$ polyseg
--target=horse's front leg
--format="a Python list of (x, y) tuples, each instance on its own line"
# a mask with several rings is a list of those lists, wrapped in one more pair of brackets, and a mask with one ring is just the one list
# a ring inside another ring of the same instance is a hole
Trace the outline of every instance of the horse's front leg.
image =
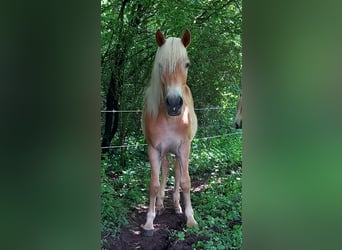
[(151, 146), (149, 146), (148, 149), (149, 159), (151, 167), (150, 191), (150, 200), (149, 207), (147, 215), (146, 223), (143, 227), (145, 236), (152, 236), (154, 227), (153, 226), (153, 222), (156, 215), (155, 209), (156, 199), (159, 189), (160, 185), (159, 178), (160, 166), (161, 162), (160, 157), (160, 152)]
[(180, 145), (178, 158), (180, 166), (180, 185), (182, 189), (183, 193), (184, 200), (185, 206), (185, 214), (187, 218), (187, 226), (190, 227), (195, 226), (198, 224), (194, 218), (191, 202), (190, 196), (191, 182), (189, 174), (189, 165), (190, 145), (190, 141), (186, 142), (184, 142), (181, 146)]

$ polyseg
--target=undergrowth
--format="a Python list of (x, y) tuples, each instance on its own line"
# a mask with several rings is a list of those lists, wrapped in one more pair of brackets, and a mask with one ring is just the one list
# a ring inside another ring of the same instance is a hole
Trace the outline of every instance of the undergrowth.
[(131, 213), (135, 206), (140, 203), (146, 203), (147, 196), (145, 195), (148, 191), (149, 175), (149, 166), (148, 162), (140, 160), (146, 158), (147, 153), (144, 148), (132, 145), (124, 150), (120, 149), (123, 152), (116, 152), (110, 155), (107, 154), (103, 155), (101, 163), (101, 207), (102, 229), (102, 241), (106, 241), (106, 236), (116, 236), (122, 225), (126, 224), (128, 214)]
[[(192, 144), (192, 150), (190, 162), (190, 174), (193, 184), (202, 183), (205, 187), (191, 194), (192, 204), (196, 219), (199, 225), (194, 228), (185, 228), (179, 232), (174, 232), (172, 237), (183, 240), (195, 234), (201, 239), (207, 239), (198, 241), (192, 245), (192, 249), (241, 249), (242, 241), (242, 226), (241, 213), (242, 203), (241, 198), (242, 160), (241, 156), (242, 136), (238, 134), (207, 140), (195, 139)], [(115, 154), (103, 156), (101, 172), (102, 232), (102, 242), (106, 242), (106, 236), (115, 237), (122, 226), (127, 222), (127, 218), (137, 204), (148, 204), (148, 189), (150, 173), (146, 147), (134, 145)], [(169, 178), (168, 184), (172, 184), (174, 178)], [(171, 168), (170, 177), (174, 174)], [(193, 185), (193, 190), (197, 187)]]
[(241, 249), (242, 243), (242, 221), (241, 216), (242, 202), (241, 198), (242, 190), (241, 139), (241, 135), (234, 135), (220, 138), (216, 140), (202, 141), (198, 141), (196, 147), (193, 147), (193, 159), (191, 168), (192, 176), (196, 178), (200, 173), (207, 174), (206, 188), (198, 192), (192, 193), (192, 201), (197, 221), (199, 226), (194, 228), (184, 229), (185, 235), (195, 234), (207, 239), (203, 241), (199, 241), (192, 245), (193, 249)]

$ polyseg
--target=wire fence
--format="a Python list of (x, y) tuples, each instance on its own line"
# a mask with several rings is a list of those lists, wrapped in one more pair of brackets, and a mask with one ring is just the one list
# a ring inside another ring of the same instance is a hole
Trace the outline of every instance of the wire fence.
[[(101, 147), (101, 149), (111, 149), (126, 148), (133, 147), (137, 148), (140, 147), (149, 145), (147, 144), (142, 144), (138, 142), (135, 143), (123, 145), (111, 146)], [(232, 133), (231, 133), (219, 135), (212, 136), (199, 138), (195, 138), (195, 139), (200, 140), (207, 140), (219, 138), (226, 136), (230, 136), (235, 135), (242, 134), (242, 132), (234, 132)]]
[[(143, 111), (139, 109), (135, 110), (117, 110), (113, 109), (115, 110), (101, 110), (101, 113), (140, 113)], [(237, 107), (208, 107), (204, 108), (195, 108), (195, 111), (203, 111), (216, 110), (220, 110), (231, 109), (235, 108), (234, 109)]]
[[(136, 143), (132, 143), (123, 145), (117, 145), (101, 147), (101, 149), (114, 149), (125, 148), (134, 147), (136, 148), (146, 146), (149, 144), (144, 144), (137, 142)], [(226, 136), (230, 136), (240, 134), (242, 134), (242, 132), (232, 132), (234, 133), (230, 133), (212, 136), (204, 137), (200, 138), (196, 138), (194, 139), (201, 140), (207, 140), (219, 138)], [(101, 113), (140, 113), (143, 111), (138, 109), (136, 110), (101, 110)], [(215, 110), (234, 109), (237, 107), (207, 107), (205, 108), (195, 108), (195, 111), (204, 111)]]

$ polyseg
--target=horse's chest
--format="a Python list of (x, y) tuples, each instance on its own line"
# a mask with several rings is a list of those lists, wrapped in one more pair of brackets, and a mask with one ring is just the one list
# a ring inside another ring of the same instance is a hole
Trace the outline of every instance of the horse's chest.
[(161, 153), (164, 154), (170, 152), (176, 154), (177, 154), (178, 150), (180, 146), (184, 141), (184, 138), (174, 133), (169, 133), (165, 138), (163, 141), (161, 141), (159, 145)]
[(160, 129), (158, 134), (159, 134), (156, 145), (160, 151), (162, 155), (163, 155), (170, 152), (170, 153), (177, 154), (181, 145), (186, 141), (190, 140), (189, 133), (189, 126), (182, 124), (169, 124), (164, 126), (161, 130)]

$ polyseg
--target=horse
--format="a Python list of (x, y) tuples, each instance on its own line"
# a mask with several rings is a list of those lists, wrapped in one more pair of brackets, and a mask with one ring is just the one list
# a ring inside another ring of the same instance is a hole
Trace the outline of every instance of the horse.
[(240, 93), (240, 97), (237, 103), (237, 107), (236, 110), (237, 111), (234, 122), (234, 125), (236, 129), (242, 129), (242, 93)]
[[(186, 28), (182, 38), (170, 37), (166, 39), (159, 28), (154, 35), (158, 46), (153, 66), (149, 85), (145, 92), (144, 105), (142, 115), (142, 127), (145, 138), (148, 145), (148, 154), (151, 170), (149, 205), (146, 222), (142, 227), (144, 231), (144, 236), (152, 236), (154, 228), (153, 222), (157, 214), (161, 212), (164, 207), (163, 202), (165, 195), (165, 188), (169, 170), (169, 162), (167, 156), (168, 153), (175, 154), (175, 160), (174, 168), (175, 176), (175, 182), (173, 196), (173, 204), (176, 214), (182, 214), (182, 208), (180, 205), (180, 199), (179, 188), (182, 188), (185, 207), (185, 213), (188, 227), (196, 226), (197, 222), (194, 218), (190, 196), (191, 182), (189, 174), (189, 160), (191, 148), (191, 142), (195, 135), (197, 130), (197, 118), (194, 109), (194, 104), (192, 94), (187, 84), (187, 76), (190, 63), (186, 50), (190, 43), (191, 37), (190, 31)], [(161, 184), (159, 180), (160, 167), (162, 171)]]

